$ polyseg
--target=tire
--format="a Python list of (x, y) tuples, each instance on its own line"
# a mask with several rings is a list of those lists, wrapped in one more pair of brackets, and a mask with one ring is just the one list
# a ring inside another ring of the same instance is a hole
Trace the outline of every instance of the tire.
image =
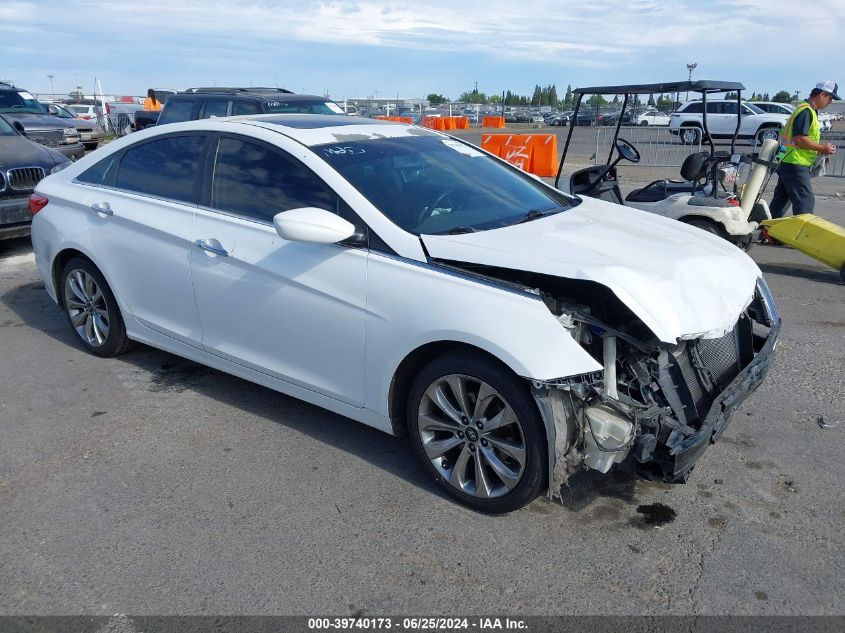
[(87, 351), (100, 357), (113, 357), (124, 353), (135, 347), (136, 343), (128, 338), (122, 316), (113, 294), (103, 276), (97, 268), (90, 260), (80, 257), (75, 257), (66, 264), (61, 272), (58, 290), (65, 315), (71, 328)]
[(406, 415), (409, 434), (414, 451), (439, 486), (464, 505), (484, 513), (507, 513), (527, 505), (541, 493), (547, 482), (548, 461), (545, 429), (535, 404), (522, 380), (501, 364), (472, 352), (455, 352), (436, 358), (417, 375), (410, 387)]
[(643, 120), (640, 124), (640, 126), (648, 126), (649, 124), (647, 120)]
[(758, 145), (762, 145), (763, 141), (770, 138), (777, 141), (779, 137), (779, 130), (776, 128), (765, 128), (758, 131), (756, 137), (756, 141)]
[(701, 129), (694, 127), (684, 127), (679, 130), (679, 137), (682, 144), (694, 145), (699, 143), (702, 136)]
[(98, 148), (99, 143), (87, 143), (89, 144), (84, 144), (85, 150), (88, 151), (92, 151)]
[(705, 218), (693, 217), (682, 220), (687, 224), (708, 232), (724, 239), (727, 239), (727, 233), (724, 228), (714, 221)]

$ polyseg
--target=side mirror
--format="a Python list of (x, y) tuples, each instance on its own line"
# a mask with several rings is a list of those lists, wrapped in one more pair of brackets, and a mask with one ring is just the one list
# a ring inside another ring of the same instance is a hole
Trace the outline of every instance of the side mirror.
[(13, 126), (22, 136), (26, 136), (26, 132), (25, 128), (22, 123), (18, 121), (14, 121)]
[(273, 219), (274, 226), (279, 236), (286, 240), (326, 244), (335, 243), (348, 239), (355, 234), (355, 228), (353, 224), (333, 213), (325, 210), (311, 207), (305, 207), (282, 212), (275, 215)]

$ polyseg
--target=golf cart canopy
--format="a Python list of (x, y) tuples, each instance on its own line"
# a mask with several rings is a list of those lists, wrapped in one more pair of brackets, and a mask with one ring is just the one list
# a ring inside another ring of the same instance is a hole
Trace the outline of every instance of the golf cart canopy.
[[(649, 95), (665, 93), (697, 92), (702, 95), (702, 100), (706, 102), (708, 93), (735, 92), (738, 112), (736, 127), (731, 143), (731, 154), (735, 153), (735, 145), (741, 122), (741, 92), (746, 89), (742, 83), (710, 80), (671, 82), (648, 84), (638, 84), (576, 88), (572, 91), (576, 96), (574, 112), (572, 118), (575, 122), (585, 95), (623, 95), (623, 100), (607, 162), (610, 165), (630, 95)], [(558, 188), (575, 125), (570, 125), (554, 184)], [(702, 114), (703, 135), (709, 141), (711, 158), (715, 152), (712, 138), (708, 134), (707, 112), (705, 108)]]
[(660, 93), (689, 92), (712, 93), (738, 91), (745, 90), (744, 84), (737, 82), (706, 80), (699, 80), (693, 82), (689, 81), (646, 84), (640, 84), (575, 88), (573, 92), (580, 95), (587, 94), (613, 95), (622, 94), (642, 95)]

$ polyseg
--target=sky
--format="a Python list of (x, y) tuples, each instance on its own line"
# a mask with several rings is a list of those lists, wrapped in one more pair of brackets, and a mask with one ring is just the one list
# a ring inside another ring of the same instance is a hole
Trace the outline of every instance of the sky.
[(780, 90), (805, 94), (820, 80), (831, 79), (845, 86), (845, 36), (845, 0), (557, 0), (553, 1), (443, 0), (384, 1), (352, 0), (319, 2), (252, 0), (0, 0), (0, 77), (34, 93), (68, 93), (79, 83), (87, 94), (93, 93), (95, 77), (106, 94), (143, 95), (148, 87), (182, 89), (199, 86), (278, 86), (305, 93), (326, 94), (339, 101), (355, 98), (413, 98), (435, 93), (454, 99), (475, 87), (489, 95), (508, 91), (531, 96), (535, 86), (555, 84), (561, 98), (567, 87), (686, 80), (688, 63), (698, 63), (692, 78), (739, 81), (750, 91), (775, 93)]

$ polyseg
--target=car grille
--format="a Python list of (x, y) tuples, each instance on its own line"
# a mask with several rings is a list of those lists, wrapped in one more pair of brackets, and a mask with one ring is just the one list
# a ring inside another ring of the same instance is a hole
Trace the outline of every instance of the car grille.
[(682, 397), (685, 401), (684, 414), (688, 423), (703, 420), (708, 413), (713, 403), (750, 360), (742, 350), (748, 348), (752, 335), (751, 322), (744, 316), (731, 331), (719, 338), (692, 340), (673, 347), (670, 351), (676, 362), (675, 384), (684, 383), (688, 392), (688, 398)]
[(8, 170), (8, 188), (14, 192), (27, 192), (32, 191), (40, 180), (44, 178), (44, 170), (40, 167), (25, 167), (23, 168), (16, 168)]
[(50, 147), (58, 147), (62, 143), (64, 136), (63, 132), (60, 128), (59, 130), (31, 131), (27, 131), (27, 138), (37, 143)]

